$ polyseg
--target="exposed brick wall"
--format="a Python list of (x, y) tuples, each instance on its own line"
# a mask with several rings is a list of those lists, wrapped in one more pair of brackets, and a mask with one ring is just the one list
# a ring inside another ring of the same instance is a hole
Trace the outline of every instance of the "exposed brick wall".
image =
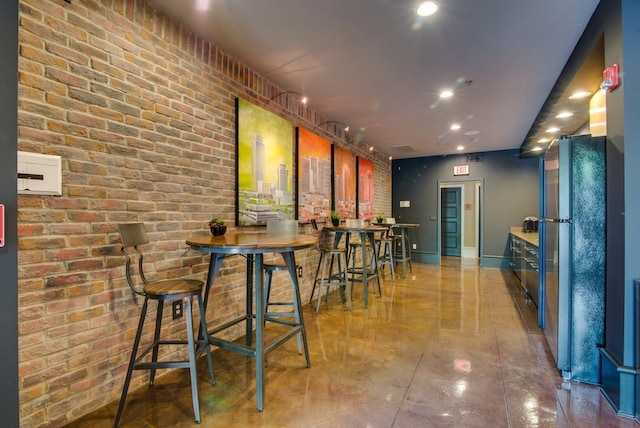
[[(239, 96), (309, 129), (326, 120), (316, 112), (287, 96), (268, 101), (283, 90), (177, 23), (164, 16), (142, 0), (75, 0), (70, 4), (60, 0), (21, 0), (19, 36), (19, 150), (62, 156), (63, 195), (59, 197), (19, 196), (19, 329), (21, 426), (60, 426), (119, 397), (141, 303), (126, 285), (116, 226), (118, 222), (145, 221), (152, 244), (147, 245), (149, 275), (152, 279), (181, 275), (205, 279), (207, 258), (186, 248), (184, 239), (195, 233), (207, 233), (206, 222), (213, 215), (235, 223), (235, 98)], [(214, 287), (213, 314), (208, 321), (212, 325), (244, 313), (244, 262), (238, 257), (227, 260)], [(359, 153), (375, 161), (375, 213), (391, 213), (391, 178), (389, 162), (383, 155), (367, 155), (363, 148)], [(311, 250), (297, 253), (297, 261), (304, 267), (303, 300), (309, 298), (317, 254)], [(169, 335), (185, 337), (184, 321), (171, 321), (168, 313), (164, 328)], [(135, 372), (132, 388), (146, 382), (147, 375)], [(148, 343), (151, 331), (149, 322), (143, 340)], [(229, 332), (230, 337), (243, 334), (241, 328)]]

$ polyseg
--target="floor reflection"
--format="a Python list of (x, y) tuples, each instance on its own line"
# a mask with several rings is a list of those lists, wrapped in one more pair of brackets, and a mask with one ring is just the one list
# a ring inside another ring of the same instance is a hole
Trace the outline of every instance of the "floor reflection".
[[(556, 427), (638, 427), (633, 421), (618, 417), (595, 387), (563, 382), (556, 371), (546, 342), (537, 325), (534, 305), (526, 298), (511, 272), (478, 267), (478, 262), (444, 257), (440, 265), (413, 264), (413, 274), (394, 280), (385, 272), (382, 299), (375, 293), (369, 293), (369, 307), (364, 309), (362, 289), (355, 288), (351, 313), (335, 291), (316, 315), (313, 304), (304, 306), (312, 368), (307, 369), (293, 339), (268, 355), (266, 374), (266, 398), (264, 412), (256, 412), (253, 359), (216, 349), (213, 354), (217, 384), (214, 388), (206, 382), (206, 366), (200, 362), (199, 386), (203, 427), (259, 426), (264, 427)], [(185, 371), (174, 371), (160, 377), (152, 388), (142, 387), (129, 395), (123, 419), (125, 427), (194, 427), (188, 376)], [(116, 402), (69, 425), (80, 427), (112, 427)]]

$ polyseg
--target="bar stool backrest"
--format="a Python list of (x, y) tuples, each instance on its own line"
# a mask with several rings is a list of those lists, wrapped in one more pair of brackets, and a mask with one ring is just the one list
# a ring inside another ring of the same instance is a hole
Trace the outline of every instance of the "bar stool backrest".
[(138, 274), (144, 284), (148, 284), (143, 272), (143, 254), (138, 247), (149, 242), (143, 223), (131, 223), (127, 224), (119, 224), (118, 227), (120, 234), (122, 244), (121, 253), (126, 257), (126, 275), (127, 281), (130, 287), (136, 294), (143, 295), (146, 294), (136, 288), (136, 281), (134, 281), (133, 262), (133, 256), (125, 250), (132, 247), (137, 255), (138, 263)]

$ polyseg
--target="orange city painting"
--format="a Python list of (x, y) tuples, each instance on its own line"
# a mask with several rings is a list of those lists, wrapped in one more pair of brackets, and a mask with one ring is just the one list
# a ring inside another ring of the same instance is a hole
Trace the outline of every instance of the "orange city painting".
[(373, 219), (374, 214), (374, 210), (373, 206), (374, 202), (374, 165), (372, 161), (358, 156), (358, 218), (369, 220)]
[(334, 181), (333, 185), (334, 189), (334, 209), (340, 215), (341, 219), (347, 219), (356, 218), (356, 157), (354, 153), (338, 146), (333, 144), (333, 155)]
[(313, 219), (319, 222), (326, 222), (329, 218), (331, 207), (331, 144), (328, 140), (302, 128), (297, 128), (297, 163), (298, 195), (297, 199), (298, 207), (298, 222), (303, 223), (308, 223)]

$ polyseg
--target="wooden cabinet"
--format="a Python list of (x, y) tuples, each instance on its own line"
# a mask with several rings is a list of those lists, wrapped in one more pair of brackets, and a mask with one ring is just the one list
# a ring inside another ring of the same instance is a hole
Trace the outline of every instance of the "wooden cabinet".
[(511, 234), (510, 244), (511, 248), (511, 259), (510, 263), (511, 267), (515, 274), (518, 278), (523, 286), (526, 280), (525, 275), (526, 275), (524, 259), (524, 241), (515, 235)]
[(538, 244), (538, 237), (537, 233), (525, 233), (513, 230), (522, 228), (512, 228), (510, 235), (510, 265), (513, 271), (519, 280), (525, 292), (529, 295), (536, 306), (538, 306), (539, 292), (539, 281), (538, 277), (539, 267)]
[(534, 302), (538, 307), (539, 289), (539, 280), (538, 273), (539, 275), (538, 262), (538, 247), (525, 242), (524, 249), (524, 268), (526, 272), (525, 275), (525, 288), (527, 292)]

